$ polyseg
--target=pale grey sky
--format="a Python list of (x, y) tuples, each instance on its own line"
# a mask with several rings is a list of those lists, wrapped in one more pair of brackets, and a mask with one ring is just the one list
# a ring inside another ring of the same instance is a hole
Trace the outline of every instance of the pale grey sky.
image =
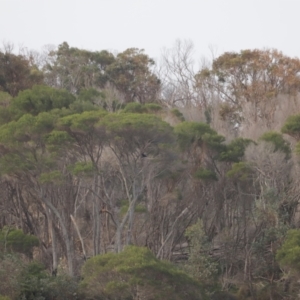
[(66, 40), (71, 46), (93, 50), (116, 50), (120, 52), (130, 47), (144, 48), (147, 54), (154, 58), (158, 58), (163, 47), (171, 48), (176, 39), (191, 39), (195, 45), (197, 56), (208, 55), (210, 44), (217, 48), (217, 53), (221, 54), (226, 51), (238, 51), (243, 49), (266, 48), (275, 48), (290, 56), (300, 56), (299, 28), (300, 0), (132, 0), (0, 0), (0, 42), (11, 42), (17, 46), (22, 45), (31, 49), (40, 50), (45, 44), (52, 44), (57, 45)]

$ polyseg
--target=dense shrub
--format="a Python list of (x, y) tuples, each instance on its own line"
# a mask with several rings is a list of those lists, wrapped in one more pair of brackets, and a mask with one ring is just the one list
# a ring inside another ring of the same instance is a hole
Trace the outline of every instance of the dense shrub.
[(146, 248), (129, 246), (122, 252), (118, 254), (111, 253), (96, 256), (87, 261), (83, 268), (83, 280), (81, 284), (81, 296), (91, 299), (107, 299), (105, 300), (114, 299), (142, 299), (148, 300), (152, 299), (161, 300), (170, 299), (179, 300), (183, 299), (196, 300), (204, 299), (202, 288), (199, 284), (182, 271), (167, 262), (160, 261)]

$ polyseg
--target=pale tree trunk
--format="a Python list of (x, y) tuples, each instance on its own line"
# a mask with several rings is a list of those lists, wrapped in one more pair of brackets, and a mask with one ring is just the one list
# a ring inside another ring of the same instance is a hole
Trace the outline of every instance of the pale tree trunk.
[(156, 257), (160, 259), (161, 258), (163, 258), (163, 251), (165, 247), (166, 244), (169, 240), (173, 234), (175, 227), (179, 219), (186, 214), (189, 210), (188, 208), (185, 208), (175, 220), (169, 233), (163, 242), (160, 248), (157, 253)]
[[(134, 209), (137, 199), (137, 198), (131, 201), (128, 209), (125, 215), (122, 220), (121, 224), (118, 224), (117, 222), (117, 228), (115, 242), (115, 251), (118, 253), (122, 251), (122, 234), (124, 227), (126, 223), (129, 219), (131, 213), (131, 216), (133, 219), (133, 215), (132, 212)], [(127, 243), (128, 241), (128, 236), (129, 232), (127, 232)], [(131, 236), (131, 232), (130, 230), (130, 234)]]
[(138, 196), (136, 192), (135, 180), (133, 181), (132, 190), (132, 199), (130, 205), (131, 203), (133, 204), (129, 206), (128, 213), (128, 227), (126, 245), (127, 245), (131, 244), (132, 234), (132, 230), (134, 217), (135, 205), (137, 201)]
[(75, 219), (71, 214), (70, 217), (73, 223), (76, 230), (78, 236), (81, 243), (84, 259), (85, 261), (87, 257), (86, 255), (86, 251), (85, 248), (84, 241), (81, 234), (78, 226)]
[(95, 175), (94, 182), (94, 189), (95, 193), (93, 196), (93, 209), (94, 223), (93, 228), (94, 226), (93, 233), (93, 241), (94, 255), (96, 255), (100, 254), (100, 235), (101, 230), (100, 226), (101, 226), (100, 218), (100, 214), (99, 195), (99, 188), (98, 179), (97, 175)]
[(74, 276), (74, 266), (73, 268), (74, 260), (74, 251), (71, 239), (64, 222), (62, 216), (59, 212), (50, 201), (48, 201), (44, 194), (42, 188), (40, 192), (41, 194), (41, 198), (42, 200), (50, 210), (57, 218), (61, 227), (62, 231), (63, 238), (66, 246), (67, 257), (69, 273), (70, 276)]
[(58, 264), (57, 245), (56, 235), (53, 222), (53, 218), (51, 215), (51, 211), (46, 204), (45, 210), (50, 233), (52, 250), (52, 274), (55, 275), (57, 271)]
[(131, 204), (130, 204), (128, 209), (127, 212), (123, 218), (121, 223), (120, 224), (118, 220), (117, 223), (117, 228), (115, 238), (115, 249), (116, 253), (120, 253), (121, 252), (123, 247), (122, 246), (122, 234), (124, 226), (128, 219), (129, 215), (129, 210), (131, 210)]
[[(49, 214), (48, 214), (50, 229), (51, 238), (52, 250), (52, 274), (55, 275), (56, 275), (58, 264), (57, 246), (56, 235), (52, 218), (50, 218)], [(47, 211), (47, 208), (46, 209)]]
[(129, 212), (128, 217), (128, 227), (127, 234), (126, 245), (132, 244), (131, 243), (132, 234), (132, 230), (134, 215), (134, 206), (132, 205), (130, 205), (130, 208), (128, 214)]

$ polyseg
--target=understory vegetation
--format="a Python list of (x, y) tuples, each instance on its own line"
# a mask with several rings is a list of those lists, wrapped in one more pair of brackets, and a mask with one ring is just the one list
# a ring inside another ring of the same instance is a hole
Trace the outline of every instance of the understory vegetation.
[(299, 162), (300, 146), (300, 59), (288, 57), (274, 49), (227, 52), (209, 61), (204, 61), (196, 72), (191, 43), (177, 41), (173, 48), (164, 52), (160, 61), (155, 63), (142, 49), (130, 48), (116, 55), (105, 50), (95, 52), (68, 46), (66, 42), (42, 52), (21, 52), (17, 55), (8, 44), (0, 52), (0, 300), (127, 299), (200, 299), (256, 300), (297, 299), (300, 286), (300, 217), (299, 212), (300, 190)]

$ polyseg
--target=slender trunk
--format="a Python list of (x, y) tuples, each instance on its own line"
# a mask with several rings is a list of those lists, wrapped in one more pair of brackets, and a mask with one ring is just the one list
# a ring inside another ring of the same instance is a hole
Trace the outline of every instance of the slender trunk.
[(25, 222), (30, 231), (30, 233), (36, 235), (37, 237), (39, 233), (37, 232), (36, 227), (33, 223), (32, 220), (33, 220), (32, 216), (28, 210), (25, 205), (23, 196), (22, 195), (21, 191), (19, 187), (17, 187), (17, 193), (19, 200), (21, 204), (21, 207), (26, 219), (26, 222)]
[(100, 209), (99, 200), (97, 196), (98, 194), (99, 196), (99, 187), (97, 187), (97, 176), (95, 176), (94, 181), (94, 189), (95, 193), (93, 197), (93, 214), (94, 218), (93, 233), (93, 241), (94, 255), (96, 255), (100, 254), (100, 224), (101, 226), (100, 217)]
[(86, 253), (83, 239), (78, 226), (75, 219), (71, 214), (70, 216), (73, 223), (77, 233), (80, 241), (81, 243), (84, 259), (85, 261), (86, 259)]
[(52, 248), (52, 274), (55, 275), (56, 275), (58, 264), (57, 246), (56, 234), (55, 232), (54, 225), (52, 219), (49, 220), (51, 224), (50, 225), (51, 238)]
[(134, 207), (133, 205), (131, 206), (130, 207), (128, 219), (128, 225), (127, 236), (126, 245), (130, 245), (131, 244), (132, 232), (133, 223), (134, 215)]
[(130, 212), (135, 209), (134, 208), (137, 200), (137, 198), (130, 202), (129, 207), (125, 215), (122, 220), (121, 224), (118, 224), (116, 233), (115, 244), (115, 249), (117, 253), (121, 252), (122, 250), (122, 242), (121, 240), (123, 229), (126, 223), (129, 218)]
[(175, 220), (169, 233), (164, 241), (161, 246), (156, 256), (158, 258), (162, 258), (162, 253), (165, 246), (167, 242), (168, 242), (172, 235), (174, 231), (175, 226), (180, 218), (188, 212), (188, 208), (185, 208), (181, 213)]
[[(133, 223), (134, 215), (135, 205), (130, 205), (129, 209), (128, 224), (127, 238), (126, 245), (127, 245), (131, 244), (132, 232)], [(133, 182), (132, 189), (132, 199), (134, 200), (130, 200), (135, 203), (136, 203), (137, 199), (135, 183), (135, 179)]]
[(99, 235), (99, 215), (97, 201), (96, 197), (94, 197), (93, 202), (93, 217), (94, 221), (93, 224), (93, 255), (95, 256), (99, 254), (99, 245), (98, 241)]
[(70, 276), (74, 276), (74, 266), (73, 268), (74, 260), (74, 251), (73, 247), (72, 242), (67, 229), (63, 220), (62, 216), (59, 212), (50, 201), (47, 200), (43, 193), (43, 190), (41, 190), (41, 196), (42, 200), (51, 211), (57, 218), (60, 224), (62, 231), (63, 237), (66, 247), (66, 253), (68, 264), (69, 274)]
[[(57, 243), (56, 234), (53, 221), (53, 217), (51, 217), (51, 211), (46, 204), (45, 211), (46, 220), (47, 225), (48, 237), (49, 240), (51, 238), (52, 254), (52, 274), (55, 275), (57, 271), (58, 263), (57, 247)], [(50, 238), (49, 237), (49, 232), (50, 230)], [(49, 230), (48, 230), (49, 227), (51, 229)]]
[(25, 231), (22, 213), (23, 211), (21, 203), (19, 191), (19, 187), (17, 186), (16, 190), (17, 196), (18, 211), (19, 219), (21, 224), (21, 228), (24, 232)]

